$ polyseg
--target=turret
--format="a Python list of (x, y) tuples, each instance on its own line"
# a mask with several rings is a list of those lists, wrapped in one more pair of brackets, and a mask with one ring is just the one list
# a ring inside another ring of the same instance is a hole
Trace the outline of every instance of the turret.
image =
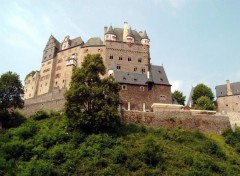
[(127, 42), (130, 43), (134, 43), (134, 36), (132, 32), (131, 27), (128, 31), (128, 35), (126, 36), (127, 38)]
[(116, 37), (117, 37), (115, 33), (114, 35), (114, 31), (111, 25), (106, 32), (104, 37), (105, 39), (105, 41), (116, 41)]
[(49, 60), (55, 57), (59, 48), (60, 43), (51, 35), (47, 43), (43, 52), (43, 57), (42, 62), (47, 61), (45, 60)]
[(147, 34), (145, 30), (144, 33), (143, 33), (141, 41), (142, 45), (149, 45), (150, 41), (150, 39), (149, 39)]
[(62, 49), (61, 47), (62, 50), (66, 49), (70, 47), (70, 37), (68, 36), (67, 35), (64, 39), (63, 43), (62, 44)]

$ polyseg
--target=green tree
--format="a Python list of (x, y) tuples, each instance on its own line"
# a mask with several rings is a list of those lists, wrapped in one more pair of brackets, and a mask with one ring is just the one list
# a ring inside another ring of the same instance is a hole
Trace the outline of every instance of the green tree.
[(205, 96), (201, 96), (201, 97), (197, 99), (195, 106), (195, 109), (202, 110), (214, 110), (214, 108), (215, 108), (213, 103), (210, 99), (209, 97)]
[(81, 68), (74, 68), (72, 78), (70, 85), (70, 89), (66, 92), (65, 97), (66, 98), (65, 111), (67, 116), (70, 120), (70, 124), (75, 128), (79, 127), (83, 130), (87, 132), (98, 132), (115, 126), (120, 123), (120, 118), (118, 114), (119, 96), (120, 85), (114, 81), (113, 77), (109, 76), (111, 77), (101, 79), (99, 75), (103, 76), (105, 73), (105, 68), (102, 57), (98, 54), (94, 55), (87, 54)]
[(18, 75), (15, 73), (9, 72), (5, 72), (7, 73), (2, 74), (0, 78), (0, 121), (3, 123), (11, 117), (10, 112), (14, 112), (12, 110), (16, 109), (17, 108), (23, 108), (24, 104), (24, 102), (22, 98), (24, 93), (23, 87)]
[(197, 99), (203, 96), (204, 96), (208, 97), (212, 102), (214, 98), (214, 96), (212, 90), (207, 86), (203, 84), (199, 84), (194, 88), (192, 97), (193, 103), (194, 104), (196, 104)]
[(0, 110), (4, 110), (5, 111), (11, 108), (23, 108), (24, 102), (22, 98), (24, 93), (23, 87), (18, 75), (16, 73), (8, 72), (6, 73), (1, 75), (0, 80)]
[(183, 93), (177, 90), (172, 93), (172, 98), (175, 98), (177, 102), (181, 105), (185, 105), (185, 102), (186, 96), (183, 95)]

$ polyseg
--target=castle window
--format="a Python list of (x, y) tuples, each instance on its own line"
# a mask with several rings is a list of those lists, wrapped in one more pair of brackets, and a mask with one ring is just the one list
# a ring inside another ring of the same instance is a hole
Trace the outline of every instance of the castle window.
[(118, 65), (117, 68), (119, 70), (122, 68), (120, 67), (122, 66)]
[(63, 80), (63, 84), (65, 81), (66, 80)]
[(137, 82), (137, 79), (135, 77), (134, 82)]
[(113, 55), (110, 55), (110, 59), (113, 59)]
[(145, 73), (145, 68), (142, 68), (142, 73)]
[(121, 57), (120, 55), (119, 60), (122, 60), (122, 56)]
[(55, 75), (55, 78), (60, 78), (61, 74), (59, 73)]
[(127, 90), (127, 85), (122, 85), (122, 90)]
[(163, 80), (161, 77), (160, 79), (161, 83)]
[(126, 77), (123, 77), (123, 80), (126, 80)]
[(160, 95), (160, 101), (165, 101), (166, 100), (166, 96), (164, 95)]
[(159, 71), (157, 72), (161, 74), (161, 71)]
[(228, 104), (226, 104), (226, 107), (228, 107)]
[(55, 84), (57, 85), (58, 82), (56, 80)]
[(134, 67), (134, 71), (137, 71), (137, 67)]
[(138, 61), (140, 64), (142, 62), (141, 58), (139, 58)]
[(131, 57), (128, 57), (128, 61), (131, 61)]
[(55, 69), (57, 70), (61, 70), (61, 66), (59, 66)]
[(144, 86), (140, 86), (140, 91), (144, 91)]
[(45, 76), (45, 79), (49, 79), (50, 75), (49, 74)]

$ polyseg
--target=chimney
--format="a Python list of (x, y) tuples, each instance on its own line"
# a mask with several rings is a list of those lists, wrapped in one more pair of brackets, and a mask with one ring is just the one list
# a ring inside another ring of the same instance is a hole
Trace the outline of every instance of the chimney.
[(227, 94), (228, 96), (233, 95), (231, 87), (230, 82), (229, 80), (226, 80), (227, 88)]
[(128, 22), (124, 22), (123, 35), (123, 42), (127, 42), (128, 28)]

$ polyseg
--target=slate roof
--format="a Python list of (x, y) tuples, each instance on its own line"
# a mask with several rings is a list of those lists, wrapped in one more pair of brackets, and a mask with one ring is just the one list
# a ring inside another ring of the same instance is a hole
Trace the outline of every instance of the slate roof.
[(97, 37), (93, 37), (89, 39), (84, 45), (85, 46), (100, 46), (104, 45), (102, 40), (100, 39), (102, 38)]
[(149, 39), (148, 35), (147, 34), (145, 30), (142, 36), (143, 39)]
[[(113, 34), (115, 34), (117, 36), (116, 41), (124, 42), (123, 41), (123, 28), (114, 28), (113, 30)], [(131, 30), (131, 32), (134, 38), (135, 43), (137, 43), (141, 44), (141, 40), (142, 38), (139, 33), (135, 30)]]
[[(217, 99), (219, 97), (227, 96), (227, 85), (225, 84), (223, 85), (219, 85), (215, 87), (216, 91), (216, 95)], [(232, 90), (233, 95), (239, 95), (240, 93), (240, 82), (236, 82), (234, 83), (230, 83), (230, 86)]]
[[(147, 85), (147, 83), (149, 80), (146, 74), (137, 73), (133, 73), (125, 72), (118, 70), (115, 69), (114, 72), (114, 76), (116, 81), (123, 84), (127, 84), (142, 85)], [(168, 79), (165, 72), (164, 68), (161, 66), (152, 65), (151, 68), (152, 78), (152, 82), (153, 80), (154, 84), (168, 85), (170, 86)]]
[(77, 38), (70, 40), (71, 46), (72, 47), (79, 45), (83, 43), (83, 41), (81, 37), (77, 37)]
[(112, 26), (110, 26), (105, 34), (114, 34), (114, 32)]

